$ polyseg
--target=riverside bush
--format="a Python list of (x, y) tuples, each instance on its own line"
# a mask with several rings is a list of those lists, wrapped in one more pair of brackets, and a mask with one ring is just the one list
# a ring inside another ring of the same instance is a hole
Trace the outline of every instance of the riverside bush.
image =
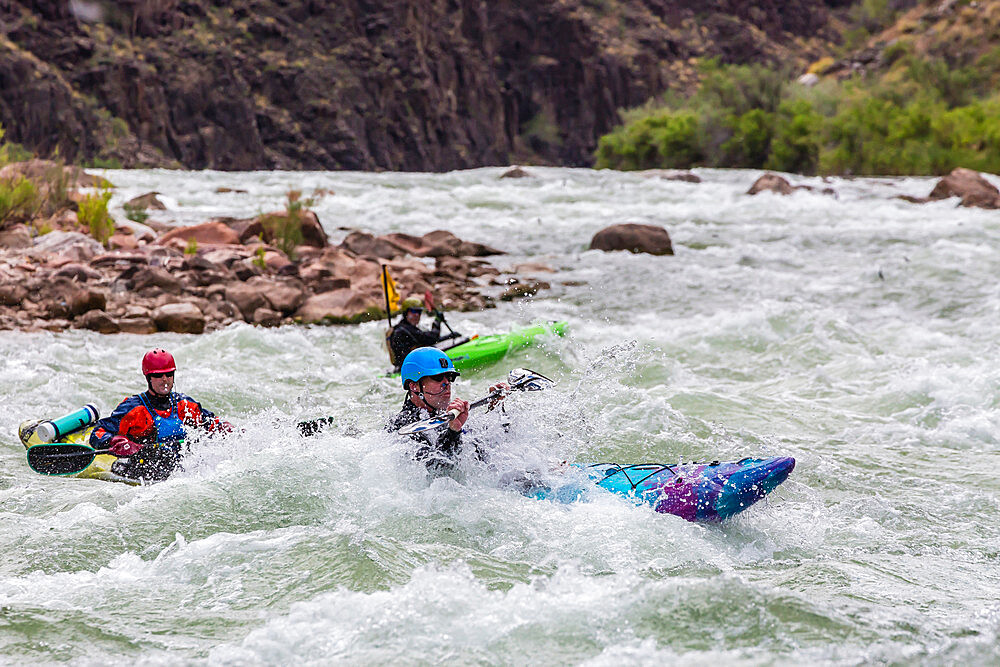
[(88, 227), (92, 237), (105, 246), (114, 230), (114, 224), (108, 212), (108, 203), (112, 196), (110, 190), (104, 189), (98, 193), (86, 195), (79, 203), (77, 213), (79, 222)]
[(34, 184), (22, 176), (12, 179), (0, 179), (0, 229), (6, 228), (9, 224), (26, 221), (32, 217), (38, 208), (39, 198), (37, 190)]
[(600, 139), (595, 155), (597, 168), (632, 169), (710, 167), (738, 167), (797, 172), (872, 175), (941, 174), (961, 166), (1000, 174), (1000, 96), (989, 97), (1000, 75), (1000, 54), (991, 51), (967, 67), (949, 67), (941, 61), (924, 61), (902, 48), (894, 50), (892, 68), (878, 81), (825, 82), (813, 89), (786, 84), (786, 74), (757, 67), (708, 65), (700, 89), (688, 99), (671, 100), (662, 107), (628, 112), (626, 123)]

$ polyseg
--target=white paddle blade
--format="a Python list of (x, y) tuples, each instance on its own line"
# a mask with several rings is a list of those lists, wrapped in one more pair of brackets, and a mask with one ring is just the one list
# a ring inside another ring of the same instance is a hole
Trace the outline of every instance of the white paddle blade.
[(400, 428), (397, 432), (402, 435), (407, 435), (438, 429), (449, 424), (457, 415), (457, 412), (453, 410), (443, 415), (435, 416)]
[(509, 371), (508, 382), (512, 389), (516, 389), (524, 391), (540, 391), (553, 386), (556, 382), (530, 369), (516, 368)]

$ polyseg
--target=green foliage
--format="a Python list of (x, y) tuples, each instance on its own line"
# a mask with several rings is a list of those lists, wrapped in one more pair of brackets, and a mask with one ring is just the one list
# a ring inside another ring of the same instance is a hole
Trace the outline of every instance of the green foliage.
[(39, 197), (35, 184), (22, 176), (13, 179), (6, 179), (0, 180), (0, 229), (6, 228), (9, 224), (26, 221), (31, 218), (38, 209)]
[(896, 12), (890, 5), (889, 0), (862, 0), (851, 5), (848, 15), (852, 23), (859, 26), (870, 33), (874, 33), (888, 26), (895, 18)]
[(774, 132), (774, 114), (755, 107), (738, 117), (731, 117), (726, 124), (732, 135), (721, 145), (722, 161), (735, 167), (751, 168), (761, 166), (767, 158), (771, 148), (772, 137)]
[(660, 114), (646, 117), (623, 127), (612, 133), (600, 138), (596, 155), (598, 168), (613, 168), (627, 170), (689, 166), (698, 163), (704, 158), (701, 140), (702, 133), (698, 125), (698, 120), (694, 112), (675, 112), (667, 111)]
[(294, 262), (296, 256), (295, 251), (297, 246), (302, 244), (304, 238), (302, 230), (302, 221), (303, 213), (310, 208), (325, 195), (325, 191), (317, 191), (310, 197), (303, 199), (301, 191), (291, 190), (286, 193), (286, 210), (284, 214), (270, 214), (262, 217), (261, 222), (265, 232), (264, 236), (269, 239)]
[(126, 203), (123, 207), (126, 215), (126, 218), (134, 222), (142, 224), (150, 217), (148, 212), (143, 207), (129, 204)]
[(101, 158), (95, 157), (91, 159), (83, 162), (82, 166), (87, 168), (104, 169), (122, 169), (121, 161), (115, 157)]
[(254, 265), (261, 269), (266, 269), (265, 254), (265, 250), (264, 246), (258, 246), (254, 253), (255, 257), (252, 261)]
[(106, 245), (114, 229), (114, 224), (108, 212), (108, 204), (112, 195), (108, 189), (103, 189), (99, 193), (86, 195), (78, 206), (78, 219), (80, 223), (88, 227), (92, 237)]
[(15, 162), (25, 161), (30, 159), (35, 156), (25, 149), (19, 144), (11, 142), (3, 142), (6, 131), (0, 123), (0, 167)]
[(770, 145), (770, 151), (763, 165), (765, 169), (812, 174), (817, 171), (821, 146), (820, 135), (824, 120), (809, 101), (802, 99), (782, 101), (775, 119), (774, 132)]
[(907, 46), (900, 46), (891, 55), (895, 64), (882, 80), (839, 83), (827, 81), (814, 88), (784, 85), (785, 75), (754, 67), (720, 67), (711, 62), (705, 69), (702, 87), (687, 100), (668, 100), (664, 106), (626, 112), (627, 122), (600, 139), (595, 155), (597, 167), (622, 169), (685, 168), (696, 166), (759, 168), (804, 173), (887, 174), (941, 174), (959, 166), (1000, 173), (1000, 97), (987, 98), (1000, 74), (1000, 50), (986, 54), (970, 67), (949, 67), (942, 61), (924, 61), (912, 55)]
[(192, 237), (188, 241), (185, 247), (184, 252), (185, 255), (196, 255), (198, 250), (198, 243), (196, 239)]

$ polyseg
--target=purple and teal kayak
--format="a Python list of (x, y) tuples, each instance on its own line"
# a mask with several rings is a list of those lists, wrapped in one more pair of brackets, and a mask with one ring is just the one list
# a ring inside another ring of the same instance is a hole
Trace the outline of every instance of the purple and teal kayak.
[[(648, 504), (657, 512), (677, 515), (689, 521), (712, 522), (724, 520), (744, 510), (766, 496), (785, 480), (795, 467), (795, 459), (790, 457), (745, 458), (735, 462), (692, 463), (671, 465), (659, 464), (622, 465), (609, 463), (573, 466), (586, 473), (590, 482), (601, 488), (626, 497), (639, 504)], [(580, 500), (592, 490), (575, 481), (561, 486), (534, 488), (526, 493), (531, 497), (568, 502)]]

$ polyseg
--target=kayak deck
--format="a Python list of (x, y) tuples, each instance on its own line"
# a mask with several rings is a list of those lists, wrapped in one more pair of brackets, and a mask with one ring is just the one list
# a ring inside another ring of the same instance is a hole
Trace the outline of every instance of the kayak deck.
[(795, 467), (795, 460), (791, 456), (764, 458), (747, 458), (734, 462), (693, 463), (672, 465), (652, 464), (623, 465), (608, 463), (574, 466), (585, 472), (593, 486), (573, 482), (552, 488), (533, 489), (525, 494), (535, 498), (571, 502), (584, 498), (595, 486), (628, 498), (639, 504), (648, 504), (657, 512), (677, 515), (689, 521), (721, 521), (741, 512), (766, 496), (785, 480)]

